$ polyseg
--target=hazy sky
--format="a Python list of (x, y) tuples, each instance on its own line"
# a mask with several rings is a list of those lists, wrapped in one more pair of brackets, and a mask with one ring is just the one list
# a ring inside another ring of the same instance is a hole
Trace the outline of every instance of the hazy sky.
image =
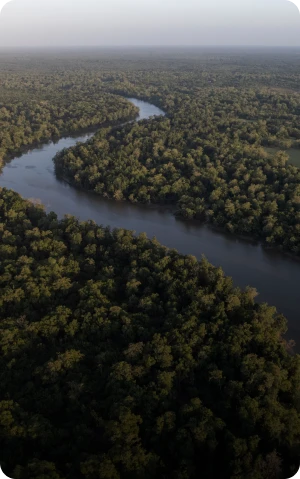
[(265, 45), (300, 46), (300, 15), (295, 5), (285, 0), (132, 0), (13, 0), (4, 7), (0, 16), (0, 46), (53, 46), (102, 45), (106, 46), (125, 45)]

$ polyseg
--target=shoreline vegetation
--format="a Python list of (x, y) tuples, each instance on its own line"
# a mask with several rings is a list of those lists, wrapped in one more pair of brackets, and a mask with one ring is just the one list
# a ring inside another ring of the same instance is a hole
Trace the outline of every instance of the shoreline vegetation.
[[(221, 228), (235, 236), (261, 242), (266, 247), (296, 256), (300, 253), (300, 219), (298, 206), (300, 197), (295, 186), (300, 180), (300, 170), (287, 164), (288, 156), (280, 152), (270, 158), (263, 148), (271, 147), (284, 149), (300, 145), (297, 115), (300, 96), (295, 88), (291, 92), (291, 79), (286, 73), (287, 90), (280, 88), (266, 88), (262, 75), (258, 72), (251, 88), (242, 72), (239, 87), (236, 80), (237, 73), (232, 74), (227, 71), (223, 79), (219, 75), (218, 68), (213, 66), (210, 74), (200, 72), (181, 72), (177, 77), (172, 70), (157, 71), (157, 80), (151, 85), (151, 73), (134, 70), (124, 73), (92, 72), (89, 78), (85, 72), (71, 72), (72, 81), (66, 79), (59, 85), (54, 82), (47, 94), (35, 84), (31, 85), (30, 73), (26, 74), (28, 91), (25, 84), (19, 90), (18, 95), (32, 93), (24, 108), (21, 98), (1, 108), (0, 119), (4, 128), (0, 138), (0, 155), (12, 157), (25, 134), (25, 130), (19, 134), (17, 128), (23, 121), (33, 121), (33, 134), (43, 138), (54, 138), (51, 132), (64, 128), (64, 133), (55, 137), (65, 136), (67, 131), (80, 132), (86, 123), (91, 124), (91, 117), (112, 115), (128, 119), (130, 115), (119, 114), (118, 109), (134, 108), (127, 100), (133, 96), (153, 103), (167, 113), (166, 117), (119, 127), (119, 119), (111, 132), (112, 139), (100, 137), (106, 130), (107, 122), (93, 120), (94, 125), (102, 123), (102, 127), (86, 145), (92, 145), (97, 136), (109, 151), (97, 146), (88, 153), (91, 158), (77, 158), (78, 168), (67, 157), (68, 152), (64, 152), (68, 165), (63, 164), (62, 154), (56, 156), (56, 165), (62, 168), (64, 178), (85, 190), (95, 191), (102, 196), (118, 200), (127, 199), (132, 202), (176, 205), (182, 219), (197, 219)], [(271, 74), (280, 84), (280, 74), (274, 70)], [(38, 143), (22, 146), (22, 151), (27, 151)], [(115, 169), (116, 160), (126, 165), (126, 176), (120, 163)], [(63, 125), (68, 122), (78, 126), (67, 129)], [(232, 87), (227, 86), (231, 75), (234, 79)], [(107, 159), (103, 155), (112, 155), (107, 169)], [(41, 74), (41, 88), (47, 81)], [(4, 89), (5, 95), (12, 96), (11, 91)], [(18, 82), (18, 75), (14, 73), (13, 82)], [(9, 124), (8, 119), (15, 116), (14, 122)], [(121, 149), (123, 154), (122, 161), (118, 156)], [(76, 146), (68, 151), (76, 153)], [(135, 135), (131, 146), (131, 134)], [(6, 129), (11, 130), (9, 139)], [(42, 134), (48, 130), (48, 137)], [(62, 165), (57, 165), (59, 157)]]
[(46, 137), (35, 141), (29, 144), (23, 145), (16, 150), (8, 153), (6, 152), (3, 157), (0, 161), (0, 175), (2, 169), (6, 164), (11, 162), (15, 158), (21, 158), (25, 154), (29, 152), (34, 149), (38, 149), (43, 148), (43, 146), (53, 142), (55, 143), (61, 139), (71, 137), (69, 138), (79, 137), (91, 133), (95, 133), (101, 129), (111, 127), (112, 129), (120, 126), (120, 122), (124, 122), (129, 123), (136, 120), (137, 114), (134, 117), (132, 116), (118, 120), (114, 123), (110, 122), (101, 123), (92, 125), (88, 127), (79, 129), (78, 130), (64, 131), (59, 135), (53, 135), (47, 138)]
[[(188, 130), (185, 126), (180, 136), (188, 140), (178, 148), (178, 142), (170, 149), (168, 130), (171, 137), (174, 131), (182, 129), (180, 115), (186, 114), (186, 109), (168, 116), (165, 121), (154, 120), (143, 127), (139, 125), (140, 129), (133, 127), (133, 132), (137, 137), (131, 148), (130, 141), (131, 133), (124, 129), (118, 132), (120, 138), (114, 137), (113, 142), (100, 135), (97, 145), (93, 149), (93, 139), (87, 143), (87, 149), (91, 144), (91, 149), (88, 153), (91, 158), (82, 160), (77, 153), (81, 147), (71, 147), (69, 152), (72, 158), (68, 158), (68, 151), (56, 155), (55, 162), (57, 171), (61, 170), (75, 186), (79, 186), (86, 190), (92, 190), (105, 197), (144, 203), (170, 203), (178, 205), (178, 214), (184, 218), (203, 219), (232, 233), (257, 240), (272, 248), (298, 255), (300, 250), (299, 230), (298, 194), (293, 185), (286, 191), (279, 191), (278, 186), (284, 181), (288, 187), (293, 176), (297, 177), (292, 182), (299, 181), (300, 176), (299, 169), (287, 164), (288, 158), (284, 152), (278, 152), (272, 159), (264, 150), (264, 144), (277, 144), (284, 148), (289, 147), (291, 143), (289, 139), (269, 137), (256, 144), (253, 137), (249, 143), (245, 142), (233, 146), (231, 153), (228, 149), (228, 139), (224, 138), (225, 142), (224, 148), (230, 156), (229, 166), (226, 162), (221, 163), (219, 158), (224, 158), (224, 154), (219, 145), (211, 146), (206, 139), (194, 138), (193, 128)], [(162, 152), (151, 162), (149, 157), (153, 156), (154, 141), (150, 144), (150, 151), (140, 146), (148, 142), (142, 135), (154, 134), (157, 128), (161, 135), (159, 147)], [(127, 162), (135, 162), (135, 168), (145, 172), (134, 185), (131, 180), (135, 173)], [(130, 171), (120, 179), (120, 166), (115, 168), (116, 161), (123, 162)], [(161, 188), (152, 181), (151, 175), (156, 177), (163, 176), (164, 181)], [(241, 165), (239, 178), (235, 175), (228, 180), (228, 176), (235, 172), (237, 161)], [(164, 171), (168, 165), (168, 159), (176, 169), (173, 180), (171, 171)], [(222, 173), (214, 185), (210, 173), (218, 174), (218, 170)], [(179, 177), (192, 184), (190, 189), (178, 181)], [(265, 91), (255, 95), (269, 101)], [(259, 121), (260, 130), (267, 127), (267, 123)], [(106, 146), (103, 152), (106, 157), (102, 159), (101, 142)], [(288, 214), (280, 209), (283, 204), (289, 209)], [(143, 95), (143, 100), (154, 101), (155, 97), (151, 96), (147, 98)], [(125, 155), (120, 159), (118, 155), (121, 147)], [(101, 161), (110, 167), (102, 171)], [(107, 154), (112, 156), (111, 162), (107, 164)], [(123, 95), (124, 91), (112, 90)], [(225, 189), (224, 181), (230, 183)], [(198, 135), (204, 133), (200, 127)], [(220, 138), (220, 131), (214, 135)], [(156, 186), (158, 190), (151, 197)], [(114, 183), (122, 186), (111, 187)], [(66, 165), (62, 154), (66, 155)], [(252, 175), (247, 173), (253, 169)], [(156, 104), (163, 107), (157, 100)], [(244, 182), (243, 189), (239, 187)], [(284, 126), (280, 128), (282, 134)], [(273, 189), (272, 182), (276, 183)], [(298, 144), (298, 140), (293, 141)]]
[[(76, 137), (80, 138), (82, 135), (91, 133), (96, 134), (101, 129), (109, 127), (113, 129), (119, 128), (124, 122), (129, 123), (137, 121), (137, 114), (136, 117), (122, 118), (121, 123), (111, 124), (108, 122), (101, 124), (95, 125), (76, 131), (67, 132), (67, 131), (61, 133), (61, 136), (53, 136), (50, 138), (45, 138), (30, 144), (31, 145), (24, 145), (14, 152), (8, 154), (4, 157), (0, 166), (0, 173), (1, 175), (1, 170), (4, 166), (15, 158), (19, 158), (33, 149), (38, 149), (52, 142), (55, 142), (62, 138), (72, 137)], [(142, 204), (148, 208), (152, 208), (161, 207), (168, 210), (176, 216), (176, 205), (172, 204), (151, 204)], [(206, 221), (206, 222), (201, 221), (201, 223), (210, 227), (215, 230), (225, 234), (231, 234), (230, 232), (216, 226), (213, 226)], [(246, 236), (233, 234), (238, 239), (243, 239), (247, 241), (252, 241), (259, 244), (259, 240)], [(59, 176), (59, 178), (67, 183), (71, 186), (76, 186), (67, 177)], [(177, 218), (183, 221), (190, 221), (187, 218), (177, 215)], [(94, 191), (81, 188), (84, 191), (86, 191), (91, 194), (98, 194)], [(146, 96), (138, 99), (144, 101), (150, 101)], [(275, 250), (288, 255), (288, 252), (276, 249)], [(129, 102), (130, 97), (123, 97)], [(264, 243), (260, 243), (262, 246), (267, 247)], [(160, 108), (162, 105), (154, 105)], [(33, 203), (37, 204), (35, 198)], [(292, 259), (296, 257), (291, 254)], [(166, 112), (164, 116), (168, 116)], [(80, 189), (78, 185), (76, 189)], [(105, 198), (109, 200), (112, 198)], [(28, 200), (31, 201), (30, 197)], [(273, 249), (269, 247), (268, 249)]]
[[(271, 251), (275, 253), (281, 254), (295, 261), (300, 261), (300, 256), (296, 255), (292, 253), (287, 250), (282, 249), (278, 246), (271, 246), (264, 242), (260, 239), (245, 235), (230, 232), (221, 227), (212, 224), (207, 221), (196, 219), (189, 219), (179, 215), (176, 215), (177, 210), (176, 205), (172, 204), (168, 204), (162, 203), (163, 204), (153, 203), (146, 204), (142, 203), (133, 203), (151, 209), (155, 209), (160, 208), (164, 211), (169, 211), (169, 213), (176, 217), (177, 221), (182, 221), (188, 223), (195, 222), (202, 225), (207, 227), (214, 231), (226, 236), (227, 235), (236, 239), (245, 241), (249, 243), (255, 244), (261, 246), (264, 250)], [(78, 190), (84, 191), (92, 195), (101, 196), (94, 191), (82, 188), (76, 185), (66, 178), (57, 174), (58, 178)], [(111, 198), (107, 198), (101, 197), (108, 201), (116, 201), (116, 199)], [(129, 204), (133, 204), (126, 199), (118, 200), (119, 201), (128, 202)]]
[[(105, 122), (101, 124), (93, 125), (82, 129), (62, 132), (60, 136), (56, 135), (48, 139), (44, 138), (29, 145), (24, 145), (14, 152), (7, 153), (0, 165), (0, 169), (16, 157), (20, 157), (29, 151), (36, 148), (41, 148), (45, 145), (63, 138), (80, 136), (90, 133), (97, 134), (104, 130), (113, 131), (132, 123), (136, 122), (138, 115), (138, 109), (129, 101), (130, 97), (122, 97), (116, 96), (116, 99), (125, 99), (129, 104), (133, 106), (135, 110), (135, 116), (123, 117), (113, 122)], [(300, 258), (297, 254), (279, 245), (275, 245), (269, 244), (259, 236), (253, 236), (249, 234), (233, 232), (226, 228), (213, 223), (208, 219), (203, 219), (203, 211), (201, 214), (202, 218), (192, 217), (186, 217), (178, 207), (178, 204), (170, 202), (168, 203), (163, 202), (159, 203), (148, 203), (140, 202), (140, 204), (146, 207), (162, 207), (173, 211), (169, 213), (174, 215), (181, 221), (187, 221), (192, 220), (209, 227), (216, 231), (239, 239), (258, 244), (266, 250), (277, 252), (298, 261)], [(92, 194), (100, 195), (94, 190), (88, 189), (75, 183), (72, 178), (65, 176), (60, 173), (56, 173), (58, 177), (72, 186)], [(53, 160), (57, 171), (59, 165), (57, 161), (61, 156), (62, 152), (59, 152)], [(119, 199), (102, 196), (106, 199), (114, 201), (127, 201), (131, 203), (127, 198)], [(142, 101), (153, 101), (153, 98), (148, 98), (141, 95), (138, 99)], [(156, 106), (161, 109), (162, 107), (161, 102), (157, 102)], [(80, 144), (84, 145), (92, 139), (88, 139), (87, 141)], [(206, 211), (209, 211), (209, 205), (206, 205)], [(163, 118), (168, 118), (166, 112)], [(285, 154), (282, 150), (279, 154)], [(69, 148), (75, 149), (77, 146)]]
[[(105, 129), (115, 130), (121, 127), (136, 121), (138, 114), (138, 109), (135, 109), (136, 113), (135, 116), (124, 117), (113, 123), (109, 122), (105, 122), (101, 124), (93, 125), (82, 129), (62, 132), (60, 136), (56, 135), (49, 138), (45, 138), (28, 145), (24, 145), (14, 152), (6, 153), (0, 164), (0, 174), (3, 166), (11, 161), (15, 158), (20, 157), (33, 149), (40, 148), (49, 143), (57, 141), (62, 138), (79, 136), (91, 133), (96, 134)], [(191, 219), (196, 221), (211, 228), (215, 231), (234, 237), (238, 239), (258, 244), (266, 250), (277, 252), (298, 261), (300, 258), (297, 253), (294, 253), (278, 245), (271, 245), (266, 242), (262, 238), (240, 233), (232, 232), (225, 228), (211, 223), (208, 219), (189, 218), (185, 217), (177, 207), (176, 203), (160, 203), (139, 203), (147, 208), (156, 207), (161, 207), (173, 210), (169, 214), (174, 214), (179, 220), (188, 222)], [(93, 190), (88, 189), (77, 185), (68, 177), (58, 174), (58, 177), (72, 186), (92, 194), (100, 195)], [(128, 199), (117, 199), (102, 196), (107, 199), (114, 201), (128, 201)], [(144, 101), (153, 101), (153, 99), (143, 96), (138, 99)], [(116, 97), (129, 101), (129, 97)], [(161, 109), (161, 104), (154, 105)], [(59, 152), (56, 157), (60, 156), (61, 152)], [(164, 116), (167, 117), (167, 112)], [(83, 145), (90, 140), (87, 140)], [(129, 103), (134, 106), (130, 101)], [(280, 154), (285, 152), (281, 151)], [(54, 157), (54, 163), (56, 164)]]
[(2, 74), (2, 98), (0, 98), (0, 123), (2, 128), (0, 134), (0, 157), (2, 162), (12, 157), (39, 146), (44, 143), (68, 136), (72, 136), (92, 130), (96, 131), (99, 127), (106, 127), (136, 118), (138, 110), (135, 106), (120, 97), (108, 92), (100, 92), (95, 85), (90, 91), (88, 97), (84, 98), (84, 92), (80, 95), (76, 88), (67, 88), (54, 82), (54, 85), (48, 85), (47, 91), (44, 90), (43, 84), (46, 80), (42, 74), (40, 78), (41, 83), (40, 88), (33, 84), (18, 85), (17, 90), (14, 90), (14, 82), (18, 82), (18, 76), (11, 75), (11, 85), (7, 86)]
[[(44, 145), (68, 136), (79, 136), (88, 133), (93, 133), (96, 135), (106, 129), (112, 131), (122, 127), (135, 121), (138, 114), (138, 110), (129, 100), (130, 97), (120, 97), (116, 96), (116, 98), (124, 99), (132, 105), (135, 109), (135, 116), (123, 117), (113, 122), (106, 122), (89, 126), (80, 130), (63, 131), (60, 136), (56, 135), (49, 138), (44, 138), (28, 145), (23, 145), (17, 150), (6, 154), (2, 161), (1, 168), (15, 158), (21, 156), (31, 150), (37, 148), (42, 148)], [(178, 203), (174, 203), (170, 202), (166, 203), (163, 201), (160, 203), (141, 203), (148, 207), (170, 207), (173, 211), (169, 214), (173, 214), (179, 219), (183, 221), (188, 221), (191, 219), (199, 221), (204, 225), (211, 227), (217, 231), (225, 234), (229, 234), (239, 239), (256, 242), (266, 249), (277, 251), (292, 258), (297, 259), (297, 254), (279, 245), (270, 244), (261, 237), (243, 233), (239, 233), (231, 231), (227, 228), (213, 223), (208, 219), (204, 217), (201, 211), (201, 219), (196, 216), (192, 218), (189, 212), (178, 209)], [(64, 152), (59, 152), (54, 159), (58, 177), (66, 182), (70, 185), (93, 194), (100, 194), (95, 191), (78, 185), (72, 178), (65, 176), (59, 172), (59, 160)], [(267, 148), (267, 155), (270, 159), (270, 153), (268, 150), (273, 150), (274, 155), (276, 149), (282, 157), (286, 153), (275, 148)], [(111, 198), (107, 196), (102, 197), (116, 201), (131, 201), (126, 198)], [(143, 101), (153, 101), (153, 98), (149, 98), (142, 96), (138, 98)], [(156, 106), (163, 108), (161, 102), (157, 102)], [(91, 140), (87, 140), (83, 145)], [(164, 116), (167, 117), (167, 112)], [(205, 210), (208, 211), (208, 206)]]

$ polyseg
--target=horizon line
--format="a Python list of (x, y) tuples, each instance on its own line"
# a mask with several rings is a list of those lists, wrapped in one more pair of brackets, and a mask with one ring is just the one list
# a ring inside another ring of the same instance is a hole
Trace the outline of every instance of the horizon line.
[(215, 48), (224, 49), (228, 48), (235, 49), (263, 49), (261, 48), (270, 49), (300, 49), (300, 45), (254, 45), (250, 44), (236, 45), (225, 44), (197, 45), (141, 45), (135, 44), (137, 45), (10, 45), (0, 46), (0, 51), (9, 50), (49, 50), (53, 49), (68, 50), (74, 50), (79, 49), (86, 50), (91, 49), (112, 50), (141, 49), (139, 50), (152, 48), (153, 49), (204, 49)]
[(121, 49), (128, 48), (300, 48), (300, 44), (298, 45), (277, 45), (255, 44), (243, 44), (239, 45), (235, 44), (189, 44), (188, 45), (182, 44), (164, 44), (160, 45), (156, 44), (149, 44), (145, 45), (137, 44), (130, 44), (126, 45), (122, 44), (114, 45), (104, 45), (98, 44), (100, 45), (12, 45), (0, 46), (0, 50), (3, 49), (8, 49), (17, 48), (21, 49), (32, 48), (38, 49), (61, 48), (104, 48), (117, 48)]

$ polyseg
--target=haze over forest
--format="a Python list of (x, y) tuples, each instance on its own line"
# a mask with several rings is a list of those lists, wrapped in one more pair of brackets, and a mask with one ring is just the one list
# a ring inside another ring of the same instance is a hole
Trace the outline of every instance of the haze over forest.
[(151, 1), (127, 0), (114, 0), (109, 2), (69, 0), (62, 1), (57, 0), (41, 2), (37, 0), (13, 0), (3, 8), (0, 19), (0, 47), (33, 46), (76, 46), (161, 45), (237, 45), (300, 46), (300, 16), (295, 5), (285, 0), (253, 0), (246, 2), (235, 0), (222, 1), (216, 0), (210, 2), (194, 0), (155, 0)]

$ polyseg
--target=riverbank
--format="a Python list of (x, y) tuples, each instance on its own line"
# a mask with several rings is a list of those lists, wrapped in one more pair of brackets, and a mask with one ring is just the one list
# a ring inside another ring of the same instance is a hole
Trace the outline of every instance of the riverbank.
[[(155, 237), (163, 245), (171, 249), (175, 249), (185, 255), (192, 255), (199, 259), (204, 255), (214, 266), (221, 266), (227, 276), (231, 276), (235, 285), (244, 288), (250, 285), (259, 291), (258, 301), (272, 304), (289, 319), (288, 339), (294, 339), (300, 347), (299, 297), (300, 263), (280, 252), (266, 250), (260, 245), (252, 241), (243, 239), (194, 220), (185, 221), (174, 216), (171, 205), (160, 207), (152, 204), (151, 206), (105, 199), (96, 194), (92, 195), (83, 190), (79, 190), (57, 178), (54, 173), (53, 158), (57, 152), (74, 145), (78, 142), (83, 142), (88, 139), (84, 136), (64, 138), (55, 143), (50, 143), (39, 149), (31, 151), (5, 165), (0, 180), (0, 186), (17, 191), (22, 197), (39, 199), (45, 206), (45, 212), (54, 211), (61, 219), (66, 214), (78, 217), (81, 221), (92, 220), (101, 225), (108, 225), (112, 228), (123, 228), (140, 233), (146, 233), (149, 238)], [(140, 117), (145, 118), (159, 112), (151, 105), (143, 104)]]
[(22, 146), (16, 150), (5, 155), (0, 164), (0, 172), (4, 165), (9, 162), (15, 158), (19, 158), (34, 149), (41, 149), (45, 146), (51, 143), (56, 143), (62, 139), (71, 138), (79, 138), (77, 137), (89, 134), (95, 134), (100, 129), (112, 127), (112, 128), (116, 128), (122, 125), (131, 122), (135, 122), (139, 115), (138, 113), (134, 116), (120, 119), (116, 122), (111, 122), (99, 123), (89, 127), (81, 129), (68, 131), (66, 130), (62, 131), (60, 136), (54, 135), (50, 137), (42, 137), (39, 141), (35, 141), (27, 145)]
[(185, 218), (179, 214), (177, 214), (178, 208), (175, 203), (150, 203), (132, 202), (127, 199), (116, 199), (104, 196), (92, 190), (76, 185), (67, 177), (56, 172), (56, 175), (59, 180), (63, 181), (72, 187), (77, 189), (79, 191), (102, 198), (108, 201), (122, 203), (127, 203), (131, 205), (139, 205), (148, 209), (160, 209), (163, 211), (168, 211), (170, 214), (174, 215), (177, 220), (186, 223), (197, 223), (198, 225), (205, 226), (216, 232), (238, 240), (241, 240), (253, 245), (260, 246), (265, 249), (264, 250), (280, 254), (300, 262), (300, 256), (288, 250), (275, 245), (270, 245), (261, 238), (243, 234), (233, 233), (220, 226), (215, 225), (207, 220), (200, 220), (195, 218), (191, 219)]

